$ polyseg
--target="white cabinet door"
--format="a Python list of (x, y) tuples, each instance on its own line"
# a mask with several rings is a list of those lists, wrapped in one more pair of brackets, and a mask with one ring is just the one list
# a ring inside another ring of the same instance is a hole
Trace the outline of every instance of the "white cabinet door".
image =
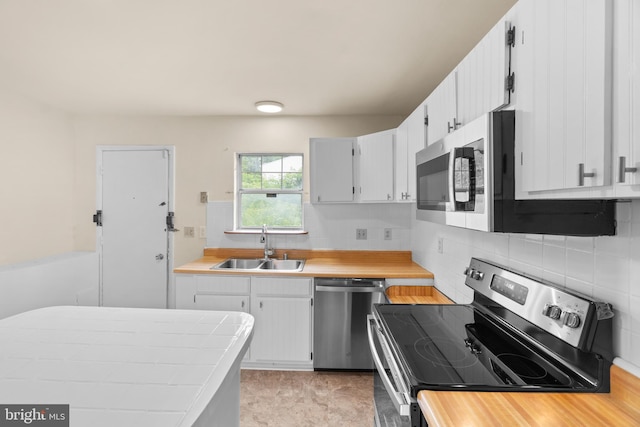
[(395, 130), (388, 130), (358, 137), (359, 190), (358, 198), (360, 202), (385, 202), (394, 200), (394, 142)]
[(618, 195), (637, 197), (637, 189), (629, 187), (640, 184), (640, 5), (637, 0), (617, 0), (614, 4), (614, 35), (613, 68), (614, 72), (613, 121), (614, 158), (613, 159), (614, 177)]
[(175, 299), (176, 309), (195, 309), (196, 280), (196, 275), (179, 274), (175, 274)]
[(355, 190), (354, 179), (354, 153), (356, 142), (356, 138), (311, 138), (310, 143), (310, 179), (311, 203), (328, 203), (353, 202)]
[(411, 193), (408, 191), (409, 183), (409, 163), (408, 140), (408, 117), (399, 125), (396, 131), (394, 143), (395, 163), (395, 180), (394, 193), (396, 201), (405, 201), (410, 200)]
[(311, 361), (311, 298), (287, 297), (265, 297), (255, 297), (252, 313), (255, 318), (255, 325), (254, 334), (251, 346), (251, 357), (253, 361), (258, 362), (274, 361), (281, 362), (304, 362)]
[(312, 282), (309, 278), (253, 277), (251, 293), (252, 314), (255, 318), (255, 327), (251, 347), (251, 359), (255, 362), (271, 362), (280, 363), (311, 362), (312, 331), (311, 327), (312, 311), (311, 299), (312, 295)]
[(428, 117), (429, 123), (427, 129), (428, 136), (427, 140), (429, 144), (433, 143), (459, 127), (459, 121), (457, 111), (457, 81), (456, 71), (454, 70), (438, 85), (428, 97), (426, 102), (428, 106)]
[(412, 114), (408, 116), (396, 130), (395, 145), (395, 201), (406, 202), (416, 201), (416, 153), (425, 147), (425, 106), (421, 104)]
[(519, 190), (527, 192), (609, 185), (611, 181), (611, 44), (611, 2), (607, 0), (520, 0), (518, 4), (518, 27), (516, 45), (517, 111), (517, 136), (521, 149)]
[(497, 110), (508, 104), (510, 91), (506, 90), (506, 79), (509, 72), (509, 44), (507, 44), (507, 33), (511, 24), (502, 18), (471, 51), (461, 62), (456, 69), (457, 75), (457, 104), (458, 122), (465, 124), (488, 112)]

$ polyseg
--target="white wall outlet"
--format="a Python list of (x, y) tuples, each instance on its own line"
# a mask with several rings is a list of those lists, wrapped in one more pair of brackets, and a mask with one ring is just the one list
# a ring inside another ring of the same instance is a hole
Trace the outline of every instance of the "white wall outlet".
[(208, 192), (200, 192), (200, 202), (203, 203), (208, 203)]
[(195, 237), (195, 227), (191, 226), (187, 226), (189, 227), (184, 227), (184, 236), (187, 237), (191, 237), (191, 238)]
[(384, 231), (384, 240), (392, 240), (392, 229), (390, 228), (385, 228)]
[(437, 241), (438, 247), (438, 252), (439, 254), (443, 254), (443, 249), (444, 241), (443, 237), (438, 237)]
[(356, 229), (356, 239), (359, 240), (367, 240), (367, 229), (362, 229), (358, 228), (360, 229)]
[(206, 232), (206, 226), (202, 225), (199, 228), (199, 237), (201, 238), (205, 238), (207, 237)]

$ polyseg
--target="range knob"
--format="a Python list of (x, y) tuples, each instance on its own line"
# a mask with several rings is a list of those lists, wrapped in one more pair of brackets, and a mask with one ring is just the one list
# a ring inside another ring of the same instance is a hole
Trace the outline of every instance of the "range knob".
[(579, 316), (577, 313), (569, 312), (565, 312), (563, 323), (567, 326), (571, 328), (576, 328), (580, 325), (581, 321)]
[(484, 273), (481, 272), (476, 270), (473, 270), (471, 274), (471, 277), (476, 280), (482, 280), (484, 276)]
[(542, 310), (542, 314), (550, 318), (555, 320), (560, 319), (562, 312), (561, 308), (558, 306), (550, 304), (546, 304)]

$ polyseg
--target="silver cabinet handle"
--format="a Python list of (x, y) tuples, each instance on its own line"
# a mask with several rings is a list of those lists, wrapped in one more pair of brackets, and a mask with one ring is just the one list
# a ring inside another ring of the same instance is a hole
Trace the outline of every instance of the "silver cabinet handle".
[(625, 177), (626, 173), (635, 173), (639, 170), (638, 169), (637, 167), (626, 167), (626, 157), (624, 156), (620, 156), (619, 158), (618, 181), (620, 183), (624, 183), (625, 181)]
[(585, 172), (584, 165), (584, 163), (579, 163), (578, 180), (578, 186), (584, 186), (584, 178), (592, 178), (596, 176), (596, 172)]

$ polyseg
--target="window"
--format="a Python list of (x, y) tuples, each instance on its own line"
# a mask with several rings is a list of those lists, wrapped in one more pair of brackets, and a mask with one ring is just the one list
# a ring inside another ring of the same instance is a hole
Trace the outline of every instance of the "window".
[(303, 193), (303, 154), (239, 154), (237, 163), (236, 228), (241, 229), (261, 228), (264, 223), (270, 228), (281, 229), (302, 229), (303, 225), (302, 203)]

